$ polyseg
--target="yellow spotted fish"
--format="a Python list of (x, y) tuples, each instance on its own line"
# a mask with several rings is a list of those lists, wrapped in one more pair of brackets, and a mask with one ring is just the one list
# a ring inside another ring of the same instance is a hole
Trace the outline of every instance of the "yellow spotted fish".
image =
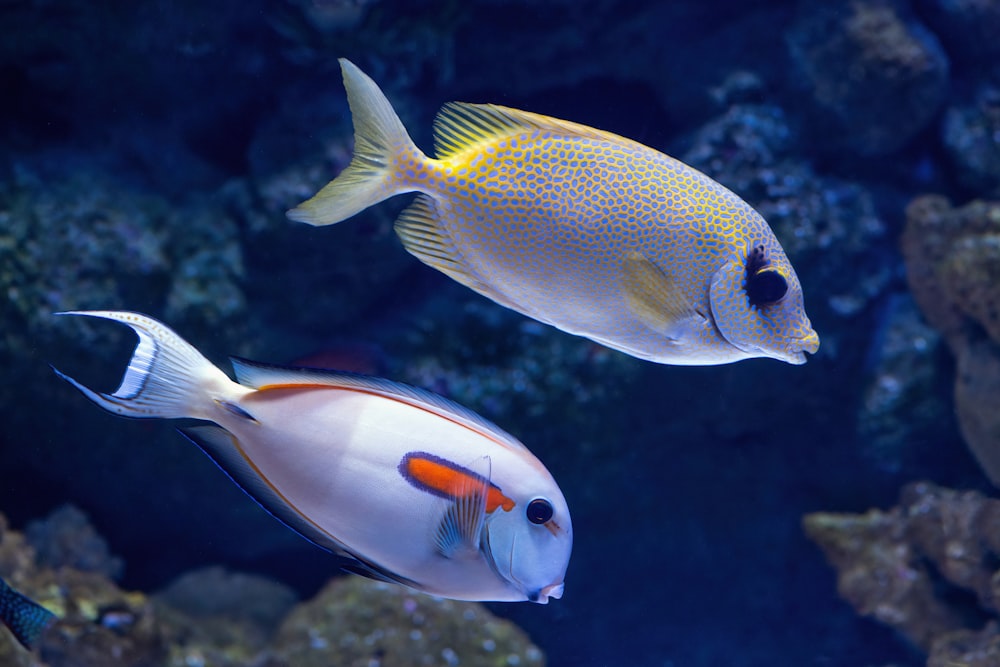
[(767, 222), (744, 201), (717, 182), (677, 160), (629, 139), (579, 124), (494, 105), (449, 103), (439, 113), (434, 123), (436, 160), (418, 150), (379, 87), (348, 60), (340, 60), (355, 131), (355, 153), (349, 166), (315, 196), (287, 213), (291, 219), (315, 225), (334, 224), (396, 194), (415, 191), (421, 194), (399, 217), (395, 228), (407, 250), (422, 261), (494, 301), (533, 318), (639, 358), (667, 364), (708, 365), (769, 356), (799, 365), (820, 343), (806, 315), (799, 280)]

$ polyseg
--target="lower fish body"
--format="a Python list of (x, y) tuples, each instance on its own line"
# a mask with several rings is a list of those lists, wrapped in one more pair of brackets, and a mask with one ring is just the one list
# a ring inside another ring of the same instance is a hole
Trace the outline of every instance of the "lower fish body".
[(523, 444), (493, 424), (451, 401), (417, 388), (357, 374), (267, 365), (233, 358), (239, 382), (235, 382), (165, 325), (142, 314), (112, 311), (66, 313), (114, 320), (130, 326), (140, 339), (118, 390), (111, 394), (98, 393), (59, 373), (90, 399), (115, 414), (143, 418), (197, 418), (211, 423), (181, 430), (267, 511), (308, 539), (335, 554), (344, 569), (439, 596), (468, 600), (545, 602), (561, 595), (572, 543), (571, 521), (565, 499), (550, 473)]

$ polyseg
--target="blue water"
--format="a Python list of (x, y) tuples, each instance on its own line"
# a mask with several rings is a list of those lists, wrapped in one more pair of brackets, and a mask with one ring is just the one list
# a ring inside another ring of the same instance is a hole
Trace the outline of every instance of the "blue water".
[[(490, 604), (490, 609), (524, 627), (555, 667), (923, 664), (924, 657), (892, 631), (856, 614), (837, 594), (835, 573), (800, 528), (803, 514), (818, 511), (853, 512), (894, 505), (901, 485), (919, 479), (990, 492), (950, 417), (951, 359), (939, 340), (908, 362), (913, 376), (932, 378), (914, 403), (894, 407), (875, 428), (864, 398), (890, 362), (886, 333), (908, 325), (900, 303), (911, 305), (898, 246), (906, 202), (928, 191), (961, 201), (996, 192), (997, 172), (962, 178), (942, 129), (945, 110), (964, 106), (997, 63), (995, 54), (959, 46), (936, 12), (949, 3), (921, 2), (906, 17), (931, 58), (945, 58), (946, 87), (928, 80), (926, 98), (898, 101), (885, 128), (878, 109), (815, 105), (809, 81), (834, 82), (841, 73), (804, 53), (802, 36), (832, 20), (794, 2), (547, 2), (351, 1), (89, 3), (27, 1), (0, 3), (5, 36), (0, 52), (0, 285), (4, 290), (0, 362), (10, 375), (1, 397), (0, 509), (18, 528), (67, 502), (81, 507), (126, 565), (121, 585), (150, 592), (192, 567), (217, 563), (268, 575), (309, 596), (334, 573), (328, 556), (275, 523), (167, 424), (123, 421), (98, 412), (50, 373), (49, 362), (107, 390), (113, 388), (129, 351), (128, 339), (107, 328), (80, 331), (52, 321), (47, 313), (71, 308), (127, 308), (164, 319), (220, 364), (230, 354), (287, 363), (312, 355), (324, 363), (425, 384), (483, 413), (527, 443), (559, 481), (573, 513), (575, 546), (563, 598), (546, 605)], [(403, 197), (333, 228), (313, 229), (287, 221), (282, 214), (331, 178), (350, 154), (350, 122), (335, 58), (349, 57), (384, 87), (417, 143), (429, 151), (433, 114), (447, 100), (492, 102), (594, 125), (689, 160), (738, 192), (767, 217), (796, 265), (822, 348), (804, 367), (759, 359), (721, 367), (669, 367), (634, 360), (534, 323), (477, 296), (408, 256), (390, 231)]]

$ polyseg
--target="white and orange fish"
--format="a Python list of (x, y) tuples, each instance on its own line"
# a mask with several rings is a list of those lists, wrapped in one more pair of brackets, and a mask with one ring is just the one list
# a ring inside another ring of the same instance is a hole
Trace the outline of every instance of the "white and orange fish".
[(98, 393), (55, 371), (101, 407), (119, 415), (141, 418), (195, 418), (214, 423), (180, 429), (271, 514), (308, 539), (339, 556), (344, 569), (439, 596), (463, 600), (545, 602), (561, 597), (572, 544), (571, 520), (564, 496), (548, 470), (522, 443), (483, 418), (442, 397), (420, 389), (362, 375), (266, 365), (233, 358), (238, 384), (165, 325), (142, 314), (113, 311), (81, 311), (64, 313), (119, 321), (131, 327), (140, 338), (120, 385), (113, 394)]
[(722, 364), (755, 357), (769, 357), (800, 365), (820, 344), (805, 312), (801, 285), (785, 253), (766, 221), (740, 197), (696, 169), (633, 140), (579, 124), (491, 104), (450, 103), (443, 107), (434, 123), (436, 158), (428, 157), (414, 144), (385, 96), (374, 82), (350, 62), (340, 60), (355, 131), (354, 157), (347, 168), (313, 197), (287, 213), (291, 219), (315, 225), (334, 224), (395, 195), (414, 191), (420, 194), (398, 219), (395, 228), (406, 249), (424, 262), (496, 302), (535, 319), (640, 358), (668, 364), (695, 365)]

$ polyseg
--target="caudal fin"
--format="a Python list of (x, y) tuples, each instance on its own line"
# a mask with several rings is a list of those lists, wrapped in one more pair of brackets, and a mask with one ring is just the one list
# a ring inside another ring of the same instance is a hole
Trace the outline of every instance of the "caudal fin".
[(120, 311), (70, 311), (56, 314), (83, 316), (119, 321), (129, 326), (138, 336), (138, 343), (119, 387), (113, 394), (95, 392), (54, 368), (55, 372), (99, 406), (116, 414), (138, 418), (206, 418), (214, 404), (215, 394), (232, 381), (193, 347), (163, 323), (142, 314)]
[(319, 226), (340, 222), (373, 205), (403, 191), (393, 185), (395, 159), (401, 155), (420, 154), (389, 102), (375, 82), (349, 61), (342, 58), (340, 62), (354, 126), (354, 155), (348, 167), (310, 199), (286, 213), (293, 220)]

